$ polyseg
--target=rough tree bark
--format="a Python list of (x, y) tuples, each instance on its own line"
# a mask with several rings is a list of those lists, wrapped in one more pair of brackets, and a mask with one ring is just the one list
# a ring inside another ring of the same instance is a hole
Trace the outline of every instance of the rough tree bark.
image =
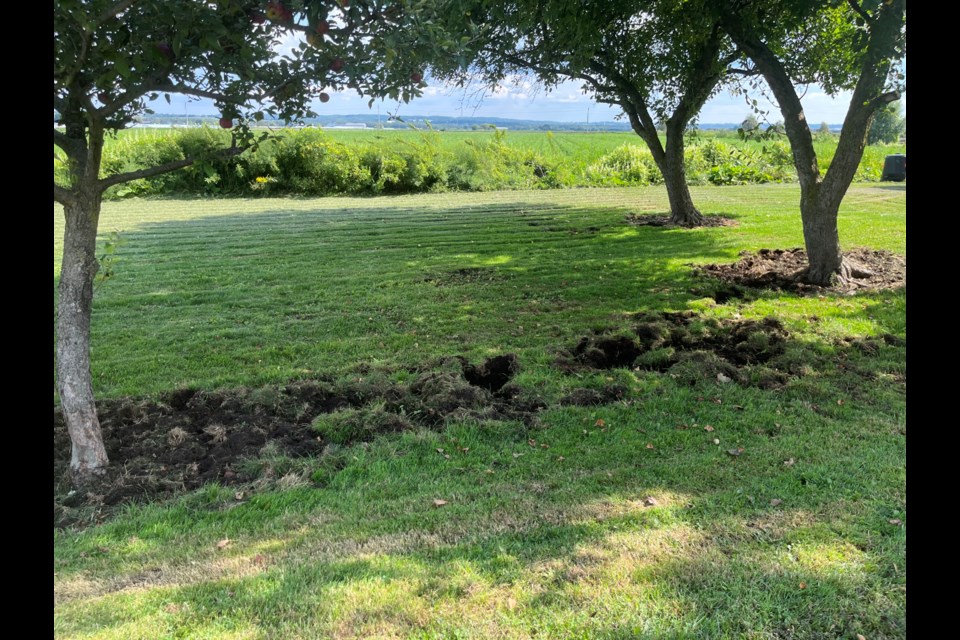
[(105, 133), (101, 121), (87, 122), (77, 108), (64, 117), (66, 128), (64, 134), (55, 134), (55, 140), (66, 151), (70, 166), (72, 188), (68, 189), (55, 185), (53, 197), (64, 206), (65, 226), (56, 320), (56, 364), (57, 386), (66, 425), (72, 441), (71, 471), (77, 481), (81, 481), (105, 470), (108, 460), (96, 411), (90, 360), (90, 327), (94, 281), (99, 265), (96, 255), (96, 240), (103, 188), (98, 179)]
[(723, 19), (724, 27), (734, 41), (754, 63), (765, 79), (779, 104), (801, 189), (800, 207), (805, 244), (809, 265), (800, 277), (808, 283), (826, 286), (866, 274), (860, 268), (844, 259), (841, 251), (837, 226), (839, 206), (855, 175), (863, 154), (870, 125), (876, 112), (886, 104), (900, 98), (899, 91), (884, 91), (887, 75), (896, 50), (905, 11), (905, 0), (891, 0), (880, 6), (872, 19), (870, 36), (833, 160), (825, 176), (821, 177), (811, 131), (793, 81), (783, 63), (759, 35), (751, 32), (733, 12), (726, 12)]
[(671, 223), (688, 227), (702, 226), (704, 220), (703, 216), (693, 203), (693, 199), (686, 181), (684, 147), (684, 133), (686, 129), (686, 121), (673, 117), (666, 122), (666, 142), (662, 164), (657, 163), (664, 178), (664, 183), (667, 191), (671, 209)]
[(56, 324), (56, 359), (57, 387), (64, 417), (72, 442), (71, 470), (77, 478), (82, 478), (98, 472), (107, 466), (108, 460), (95, 407), (90, 362), (90, 325), (94, 279), (99, 267), (95, 252), (97, 229), (100, 206), (100, 194), (81, 194), (64, 208), (65, 220), (64, 245), (58, 296)]

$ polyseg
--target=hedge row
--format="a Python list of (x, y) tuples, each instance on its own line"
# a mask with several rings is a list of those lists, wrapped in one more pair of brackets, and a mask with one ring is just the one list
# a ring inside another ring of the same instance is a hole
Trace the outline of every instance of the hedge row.
[[(193, 156), (208, 158), (190, 168), (113, 187), (106, 197), (119, 198), (135, 195), (185, 194), (246, 195), (374, 195), (456, 190), (472, 191), (600, 186), (638, 186), (662, 183), (662, 177), (649, 151), (641, 144), (624, 144), (587, 165), (544, 157), (541, 153), (509, 145), (504, 132), (498, 130), (488, 137), (443, 146), (438, 132), (425, 132), (414, 138), (343, 143), (316, 129), (290, 130), (254, 149), (229, 159), (217, 157), (216, 153), (228, 140), (226, 132), (205, 128), (156, 135), (120, 137), (107, 147), (103, 167), (104, 174), (128, 171)], [(688, 183), (721, 185), (796, 181), (790, 150), (786, 141), (738, 143), (709, 138), (691, 141), (685, 151), (685, 164)], [(886, 150), (868, 148), (855, 179), (859, 181), (879, 181)], [(820, 143), (821, 170), (827, 170), (834, 144)], [(55, 154), (55, 174), (65, 181), (66, 165)]]

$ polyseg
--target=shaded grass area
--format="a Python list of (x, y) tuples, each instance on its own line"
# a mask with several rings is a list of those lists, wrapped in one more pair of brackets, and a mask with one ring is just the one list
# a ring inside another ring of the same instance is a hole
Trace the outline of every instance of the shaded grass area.
[[(666, 199), (657, 190), (617, 190), (378, 200), (124, 203), (106, 208), (103, 227), (122, 229), (115, 275), (97, 291), (93, 364), (102, 396), (167, 392), (176, 387), (256, 386), (320, 372), (356, 381), (360, 364), (404, 382), (403, 368), (441, 355), (462, 354), (476, 362), (493, 353), (516, 352), (521, 366), (514, 381), (550, 401), (534, 423), (452, 419), (433, 430), (415, 429), (287, 464), (290, 474), (242, 487), (211, 484), (172, 503), (133, 505), (101, 526), (55, 532), (55, 629), (58, 637), (335, 638), (766, 638), (905, 637), (905, 346), (864, 337), (905, 334), (904, 291), (807, 298), (768, 293), (715, 305), (712, 283), (694, 278), (686, 264), (735, 260), (739, 250), (800, 245), (796, 187), (710, 189), (694, 194), (704, 211), (736, 217), (740, 226), (689, 231), (629, 226), (626, 213), (663, 213)], [(777, 317), (788, 333), (800, 373), (777, 388), (674, 378), (666, 372), (618, 368), (562, 372), (555, 359), (586, 335), (628, 331), (633, 312), (688, 309), (707, 319)], [(905, 205), (902, 191), (855, 187), (845, 202), (840, 237), (852, 244), (903, 252)], [(598, 407), (558, 406), (556, 400), (572, 388), (628, 388), (625, 397)]]

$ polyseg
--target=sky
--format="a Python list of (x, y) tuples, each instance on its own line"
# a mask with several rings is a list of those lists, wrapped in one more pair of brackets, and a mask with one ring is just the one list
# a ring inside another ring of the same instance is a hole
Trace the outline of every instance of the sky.
[[(548, 92), (528, 81), (484, 91), (475, 86), (466, 90), (432, 81), (428, 75), (423, 95), (406, 104), (393, 101), (376, 101), (371, 108), (368, 99), (351, 90), (344, 92), (327, 91), (332, 98), (326, 104), (314, 101), (312, 108), (316, 113), (324, 115), (348, 115), (377, 112), (378, 108), (383, 115), (423, 116), (492, 117), (563, 122), (613, 122), (620, 112), (617, 108), (597, 103), (581, 89), (581, 83), (572, 81), (563, 84)], [(807, 119), (815, 128), (822, 122), (838, 125), (842, 123), (849, 104), (850, 92), (844, 92), (834, 97), (829, 96), (820, 87), (811, 86), (798, 89)], [(704, 105), (699, 118), (699, 124), (741, 123), (752, 112), (744, 96), (737, 96), (722, 90)], [(189, 101), (181, 96), (172, 96), (170, 105), (162, 97), (150, 105), (158, 113), (178, 115), (220, 115), (211, 100)], [(767, 116), (757, 116), (761, 123), (773, 123), (782, 119), (776, 106), (762, 96), (753, 94), (749, 98), (757, 98), (759, 109), (769, 112)], [(288, 54), (300, 44), (301, 34), (294, 32), (283, 38), (274, 49), (279, 55)], [(901, 102), (905, 113), (906, 99), (905, 93)]]
[[(476, 87), (466, 90), (433, 82), (423, 89), (423, 95), (406, 104), (395, 101), (378, 101), (368, 109), (369, 98), (362, 98), (354, 92), (330, 92), (331, 100), (324, 104), (315, 101), (313, 108), (319, 115), (346, 115), (381, 112), (386, 117), (389, 113), (404, 116), (422, 115), (428, 116), (494, 117), (565, 122), (606, 122), (615, 120), (620, 110), (593, 101), (592, 96), (584, 93), (577, 82), (568, 82), (548, 92), (529, 82), (484, 92)], [(831, 124), (841, 124), (849, 103), (849, 92), (833, 98), (812, 85), (801, 98), (809, 122), (818, 123), (825, 121)], [(700, 115), (699, 123), (740, 123), (751, 113), (744, 96), (735, 96), (722, 91), (704, 105)], [(211, 101), (187, 101), (184, 97), (172, 96), (170, 106), (162, 98), (151, 105), (158, 114), (219, 115)], [(777, 108), (767, 100), (759, 99), (760, 108), (769, 110), (768, 122), (774, 122), (781, 119)]]

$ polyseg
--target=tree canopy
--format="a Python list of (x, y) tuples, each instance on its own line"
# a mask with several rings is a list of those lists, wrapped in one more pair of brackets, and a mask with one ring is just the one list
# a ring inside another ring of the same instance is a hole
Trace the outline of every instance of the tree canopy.
[[(681, 3), (666, 0), (585, 2), (574, 0), (522, 0), (508, 3), (488, 0), (456, 0), (436, 2), (436, 19), (447, 31), (465, 36), (470, 48), (469, 59), (434, 63), (435, 74), (464, 84), (477, 81), (492, 86), (519, 76), (533, 77), (549, 90), (567, 80), (581, 81), (598, 102), (620, 106), (632, 127), (650, 149), (667, 185), (674, 221), (692, 226), (702, 221), (686, 187), (683, 164), (683, 133), (708, 98), (718, 91), (738, 52), (700, 0)], [(666, 141), (658, 135), (658, 123), (663, 123)]]

